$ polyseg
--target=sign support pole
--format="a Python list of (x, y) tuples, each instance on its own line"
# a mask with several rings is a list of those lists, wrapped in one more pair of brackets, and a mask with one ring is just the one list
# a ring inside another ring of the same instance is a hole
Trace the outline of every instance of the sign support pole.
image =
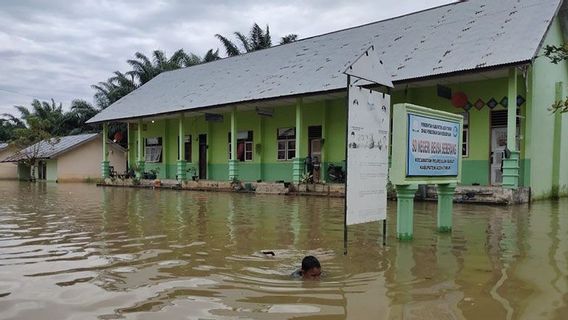
[(347, 134), (349, 130), (349, 112), (350, 96), (349, 96), (351, 81), (351, 76), (347, 74), (347, 87), (346, 110), (346, 126), (345, 133), (346, 131), (345, 140), (345, 180), (344, 185), (345, 187), (344, 207), (344, 255), (347, 255), (348, 239), (347, 213), (347, 182), (348, 176), (347, 172), (348, 156), (348, 146), (347, 148), (349, 138)]
[(455, 192), (456, 184), (439, 184), (437, 187), (438, 198), (437, 219), (437, 226), (438, 232), (443, 233), (450, 233), (452, 229), (453, 196)]
[(413, 218), (414, 200), (415, 194), (418, 189), (418, 185), (396, 185), (397, 197), (397, 238), (400, 240), (413, 240)]
[(383, 246), (386, 246), (387, 234), (387, 219), (384, 219), (383, 222)]

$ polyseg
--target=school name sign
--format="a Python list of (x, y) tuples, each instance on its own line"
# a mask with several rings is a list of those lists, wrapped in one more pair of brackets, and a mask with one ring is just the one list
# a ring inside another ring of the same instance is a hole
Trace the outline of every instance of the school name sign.
[(408, 104), (396, 104), (393, 109), (393, 143), (392, 160), (391, 183), (399, 185), (418, 184), (458, 183), (461, 179), (461, 159), (463, 116)]
[(436, 119), (415, 114), (408, 113), (408, 124), (409, 128), (408, 135), (409, 139), (407, 155), (407, 176), (457, 176), (459, 158), (458, 153), (459, 147), (461, 126), (459, 122), (454, 122)]

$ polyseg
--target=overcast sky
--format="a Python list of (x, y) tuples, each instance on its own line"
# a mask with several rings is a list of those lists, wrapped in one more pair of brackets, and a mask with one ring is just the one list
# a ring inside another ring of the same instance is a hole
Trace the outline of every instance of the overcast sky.
[(79, 98), (92, 102), (93, 91), (89, 86), (109, 78), (114, 70), (129, 71), (126, 61), (139, 51), (149, 56), (154, 49), (164, 49), (168, 56), (179, 48), (201, 55), (211, 48), (223, 50), (213, 34), (219, 33), (230, 37), (235, 30), (247, 33), (254, 21), (262, 26), (269, 25), (274, 45), (283, 34), (296, 33), (302, 38), (384, 19), (452, 2), (454, 0), (367, 0), (347, 1), (320, 0), (304, 1), (297, 0), (181, 1), (135, 0), (130, 1), (0, 0), (0, 114), (8, 112), (14, 113), (13, 105), (29, 105), (34, 97), (44, 101), (53, 98), (67, 107), (73, 99)]

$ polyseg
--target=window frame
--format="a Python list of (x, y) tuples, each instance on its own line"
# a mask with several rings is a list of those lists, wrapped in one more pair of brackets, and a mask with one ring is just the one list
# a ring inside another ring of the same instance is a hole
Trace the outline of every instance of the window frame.
[[(296, 143), (296, 127), (284, 127), (282, 128), (278, 128), (276, 134), (276, 141), (277, 145), (276, 147), (277, 153), (276, 157), (277, 161), (289, 161), (293, 160), (296, 156), (296, 152), (297, 148)], [(293, 134), (289, 134), (285, 135), (283, 133), (293, 130)], [(282, 151), (284, 156), (282, 159), (280, 156)], [(284, 148), (280, 148), (281, 142), (284, 146)], [(292, 151), (293, 155), (291, 158), (290, 156)], [(293, 148), (290, 147), (291, 144), (293, 144)]]
[[(163, 163), (163, 142), (162, 137), (147, 137), (144, 140), (145, 149), (144, 147), (144, 161), (147, 163)], [(153, 141), (153, 139), (157, 139), (155, 143), (154, 142), (150, 143), (149, 141)]]
[(460, 114), (464, 117), (463, 123), (462, 134), (462, 158), (468, 158), (469, 156), (469, 145), (470, 141), (469, 132), (469, 112), (468, 113), (467, 111)]
[[(238, 158), (238, 153), (236, 160), (240, 162), (250, 162), (254, 161), (254, 131), (252, 130), (237, 131), (237, 154), (238, 152), (238, 148), (240, 144), (243, 144), (243, 156), (242, 160)], [(231, 160), (231, 133), (229, 130), (228, 135), (228, 160)], [(239, 134), (244, 136), (246, 132), (247, 139), (238, 139)], [(251, 146), (251, 150), (247, 152), (247, 145)], [(250, 159), (247, 159), (247, 153), (251, 154), (250, 155)]]

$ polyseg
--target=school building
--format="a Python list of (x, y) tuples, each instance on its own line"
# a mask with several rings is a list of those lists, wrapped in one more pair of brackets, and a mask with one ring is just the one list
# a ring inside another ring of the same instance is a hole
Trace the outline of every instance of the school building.
[[(372, 45), (393, 84), (391, 103), (410, 103), (464, 115), (462, 185), (496, 186), (508, 189), (530, 188), (532, 198), (537, 199), (568, 194), (568, 115), (554, 114), (548, 110), (554, 101), (568, 96), (568, 63), (553, 64), (542, 54), (546, 44), (562, 45), (568, 35), (567, 4), (560, 0), (470, 0), (456, 3), (305, 39), (292, 43), (169, 72), (163, 73), (93, 117), (89, 123), (124, 122), (128, 124), (128, 164), (141, 172), (158, 169), (158, 178), (182, 180), (190, 179), (301, 182), (308, 166), (317, 182), (338, 182), (345, 161), (347, 80), (344, 71)], [(103, 177), (108, 175), (108, 159), (103, 158)]]

